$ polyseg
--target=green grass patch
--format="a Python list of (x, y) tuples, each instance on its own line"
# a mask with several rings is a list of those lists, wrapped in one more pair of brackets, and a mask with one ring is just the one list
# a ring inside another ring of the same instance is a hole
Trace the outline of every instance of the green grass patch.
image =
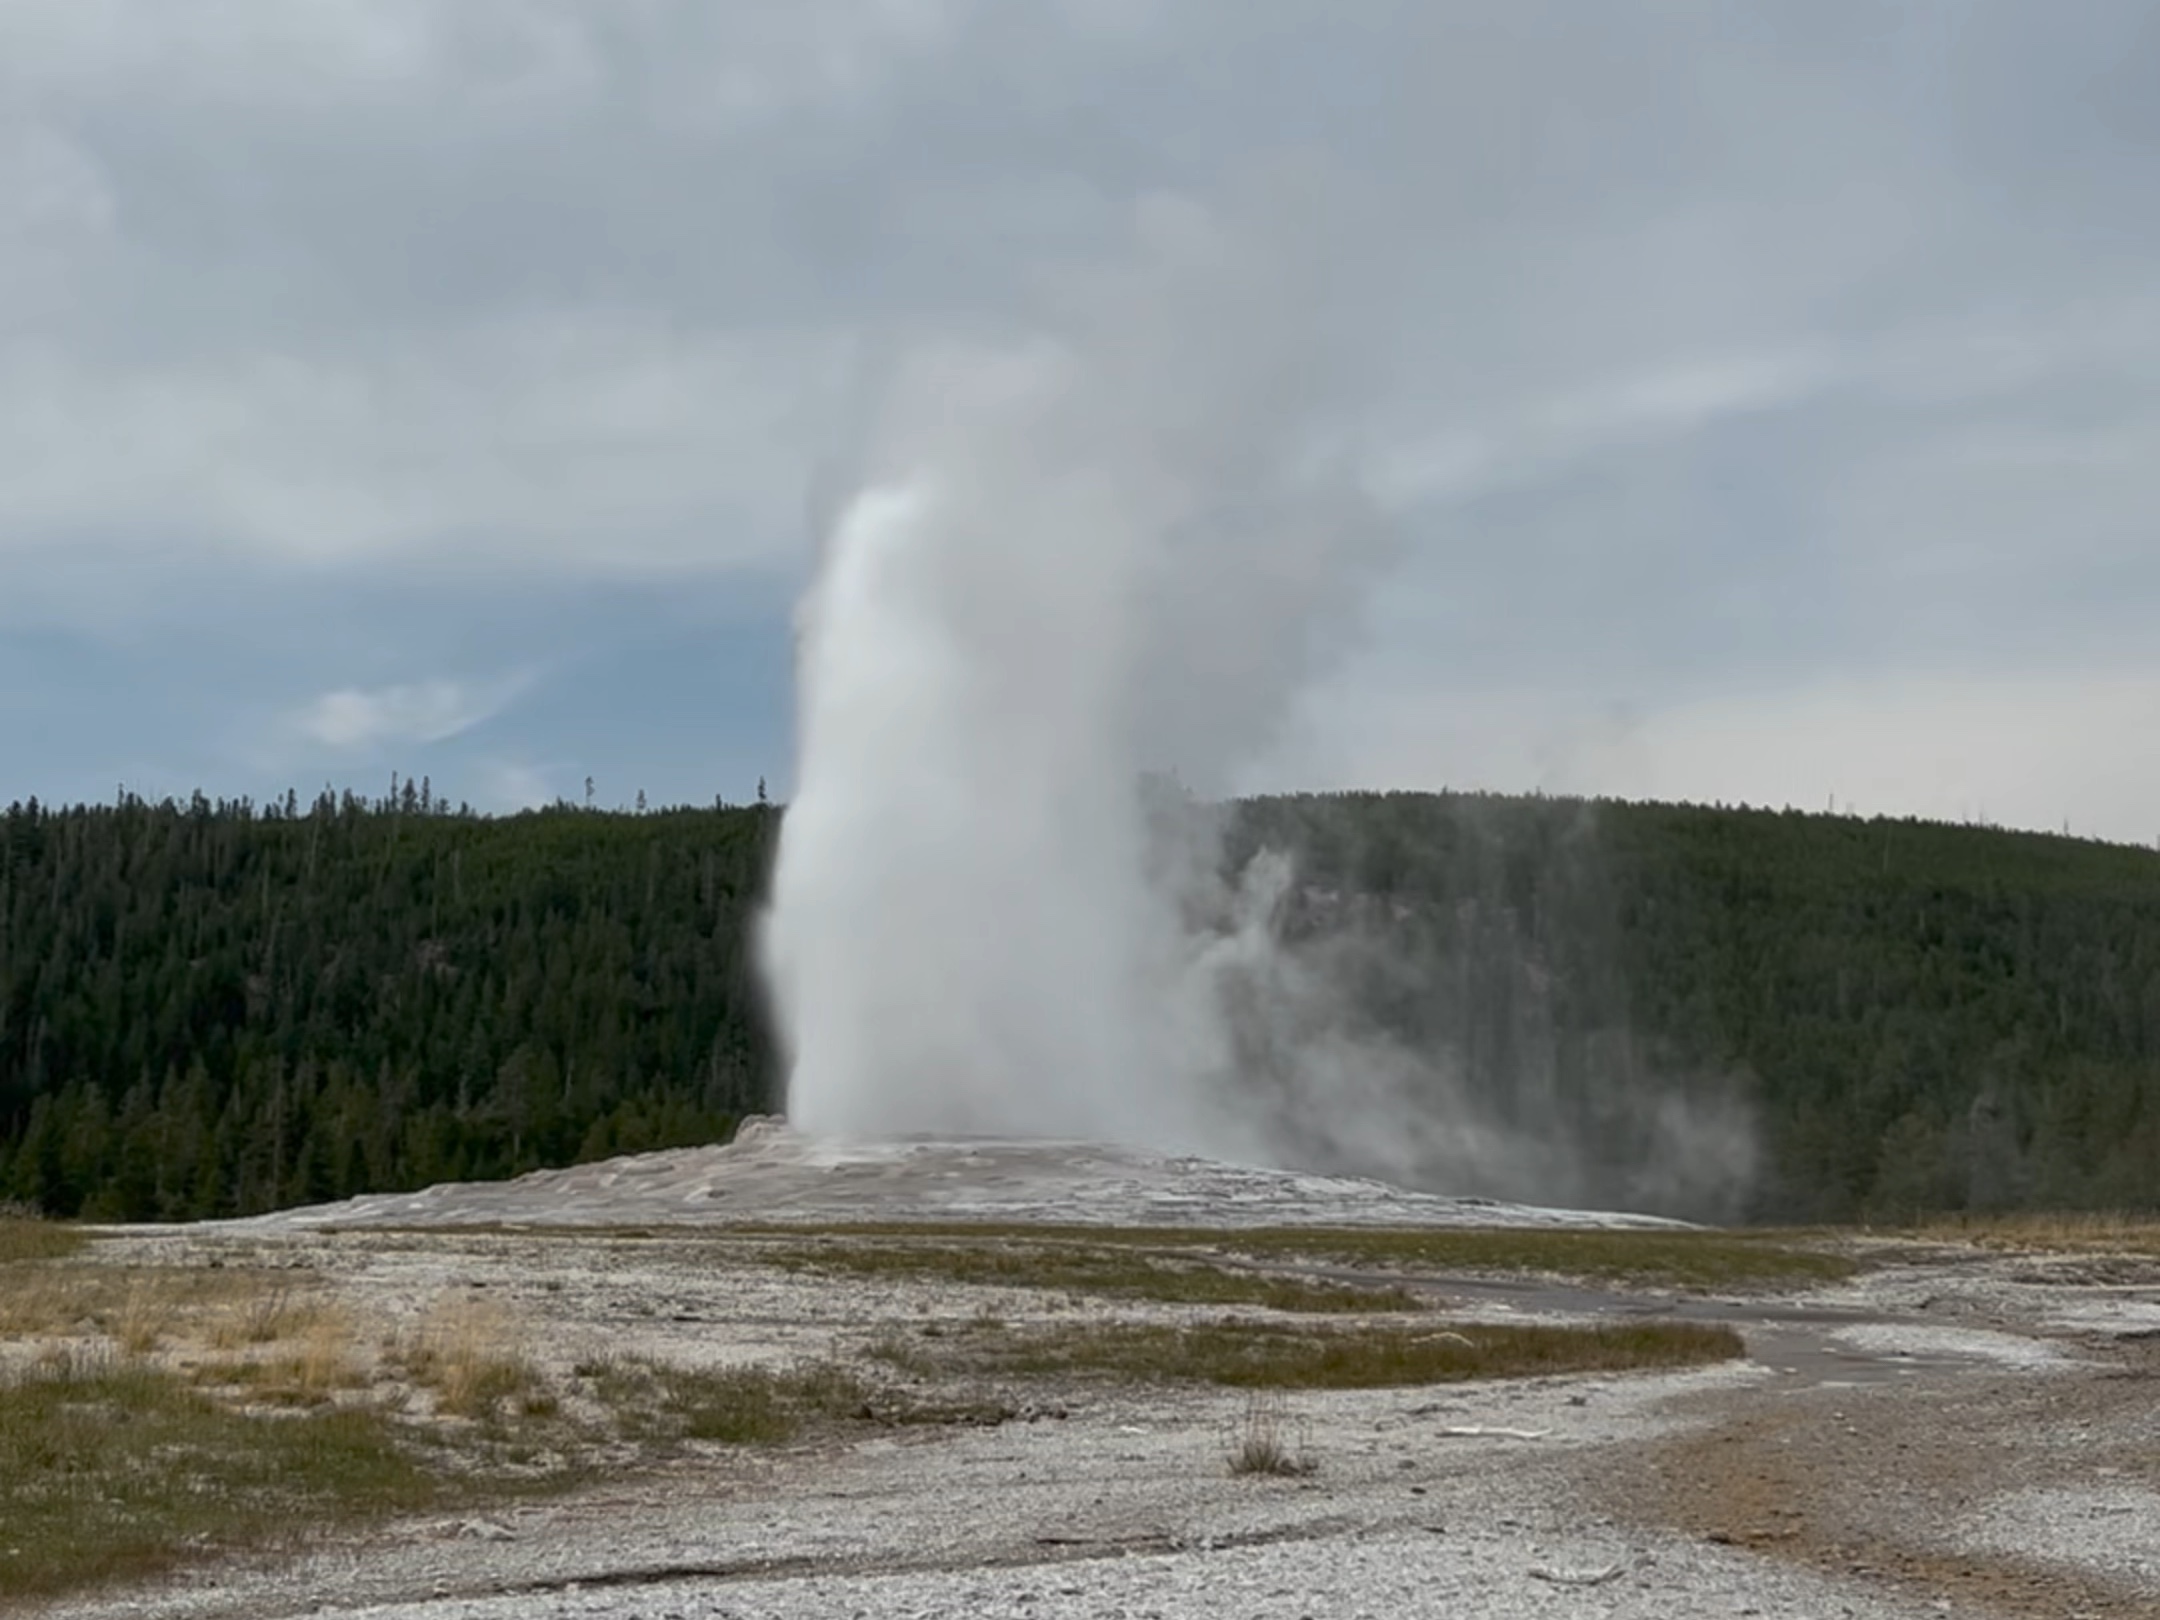
[(1200, 1383), (1255, 1389), (1395, 1387), (1490, 1379), (1696, 1366), (1734, 1359), (1745, 1353), (1740, 1335), (1725, 1327), (1671, 1322), (1641, 1322), (1576, 1327), (1464, 1324), (1446, 1328), (1398, 1326), (1322, 1329), (1231, 1320), (1183, 1327), (1128, 1324), (1099, 1324), (972, 1336), (928, 1352), (916, 1345), (874, 1345), (871, 1354), (897, 1362), (902, 1351), (919, 1366), (931, 1361), (941, 1372), (1017, 1376), (1100, 1375), (1126, 1381)]
[(1443, 1272), (1532, 1273), (1628, 1285), (1711, 1292), (1812, 1285), (1846, 1279), (1859, 1268), (1850, 1257), (1777, 1235), (1682, 1229), (1557, 1230), (1549, 1229), (1336, 1229), (1313, 1233), (1279, 1228), (1223, 1237), (1224, 1246), (1258, 1256), (1296, 1256), (1372, 1266)]
[[(921, 1222), (764, 1223), (736, 1226), (445, 1228), (429, 1234), (436, 1243), (466, 1235), (531, 1239), (673, 1241), (734, 1256), (871, 1274), (912, 1275), (1205, 1304), (1250, 1304), (1319, 1312), (1416, 1309), (1414, 1295), (1382, 1300), (1391, 1288), (1385, 1276), (1345, 1284), (1367, 1297), (1355, 1303), (1328, 1292), (1328, 1280), (1239, 1276), (1223, 1259), (1378, 1268), (1429, 1274), (1543, 1275), (1601, 1284), (1705, 1292), (1743, 1292), (1803, 1288), (1849, 1279), (1864, 1263), (1835, 1246), (1835, 1233), (1685, 1228), (1335, 1227), (1186, 1228), (925, 1220)], [(1272, 1299), (1259, 1296), (1264, 1281), (1286, 1288)], [(1146, 1258), (1121, 1265), (1113, 1256), (1135, 1251)], [(1053, 1245), (1073, 1252), (1053, 1263), (1046, 1255)], [(2123, 1220), (2113, 1227), (2135, 1238), (2134, 1224)]]
[(1369, 1313), (1417, 1311), (1424, 1305), (1400, 1285), (1364, 1286), (1229, 1268), (1194, 1254), (1166, 1255), (1124, 1246), (1089, 1246), (1069, 1240), (1036, 1242), (1001, 1237), (975, 1243), (885, 1237), (829, 1240), (795, 1246), (760, 1246), (756, 1258), (785, 1268), (846, 1272), (854, 1275), (927, 1278), (960, 1284), (1054, 1290), (1160, 1302), (1231, 1306), (1242, 1305), (1305, 1313)]
[[(1228, 1255), (1271, 1261), (1320, 1263), (1432, 1273), (1538, 1274), (1625, 1285), (1713, 1291), (1807, 1286), (1849, 1278), (1859, 1267), (1855, 1260), (1796, 1234), (1679, 1228), (1560, 1229), (1550, 1228), (1399, 1228), (1395, 1227), (1206, 1229), (1067, 1226), (942, 1222), (849, 1224), (817, 1227), (813, 1234), (826, 1240), (944, 1242), (964, 1240), (970, 1253), (995, 1254), (1000, 1244), (1036, 1245), (1068, 1244), (1083, 1252), (1147, 1250), (1159, 1265), (1174, 1258), (1191, 1265)], [(770, 1237), (808, 1238), (811, 1231), (766, 1225), (755, 1230)], [(1415, 1308), (1414, 1299), (1406, 1306), (1319, 1306), (1323, 1309)], [(1264, 1303), (1226, 1298), (1221, 1303)]]
[(813, 1423), (864, 1416), (870, 1398), (866, 1385), (843, 1369), (823, 1363), (780, 1369), (747, 1366), (694, 1368), (626, 1357), (582, 1369), (591, 1382), (591, 1393), (611, 1411), (626, 1436), (643, 1441), (701, 1440), (737, 1445), (768, 1444), (790, 1441)]
[(49, 1595), (85, 1585), (153, 1575), (202, 1553), (286, 1540), (295, 1526), (322, 1527), (424, 1508), (436, 1501), (443, 1486), (387, 1418), (359, 1409), (273, 1417), (238, 1412), (187, 1387), (174, 1376), (137, 1364), (62, 1361), (0, 1388), (0, 1598)]
[(78, 1228), (31, 1217), (0, 1215), (0, 1265), (65, 1258), (79, 1253), (89, 1242), (88, 1235)]

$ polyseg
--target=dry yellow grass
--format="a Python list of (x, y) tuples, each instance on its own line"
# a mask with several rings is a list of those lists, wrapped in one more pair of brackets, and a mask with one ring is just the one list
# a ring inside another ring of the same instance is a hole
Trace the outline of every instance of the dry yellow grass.
[(0, 1340), (103, 1340), (125, 1356), (138, 1359), (166, 1352), (245, 1352), (256, 1347), (305, 1341), (319, 1332), (350, 1336), (350, 1325), (318, 1286), (296, 1287), (282, 1277), (247, 1270), (111, 1265), (91, 1259), (51, 1260), (12, 1268), (0, 1295)]
[(137, 1279), (129, 1288), (120, 1305), (117, 1317), (109, 1331), (125, 1354), (137, 1357), (145, 1356), (158, 1348), (177, 1321), (177, 1308), (168, 1290), (157, 1287), (147, 1279)]
[(1970, 1214), (1937, 1216), (1907, 1230), (1909, 1235), (1928, 1240), (1963, 1242), (2010, 1252), (2160, 1255), (2160, 1215), (2109, 1211), (2088, 1212), (2027, 1212), (1981, 1215)]
[[(320, 1284), (275, 1272), (205, 1267), (116, 1265), (75, 1258), (14, 1266), (0, 1295), (0, 1340), (66, 1343), (137, 1361), (161, 1359), (187, 1372), (198, 1386), (239, 1390), (250, 1403), (316, 1407), (371, 1382), (378, 1361), (366, 1345), (376, 1334)], [(519, 1411), (540, 1411), (551, 1400), (540, 1375), (519, 1345), (519, 1325), (501, 1307), (446, 1297), (411, 1332), (393, 1339), (383, 1361), (433, 1398), (434, 1410), (452, 1416), (485, 1419), (512, 1402)]]
[(446, 1296), (435, 1303), (415, 1329), (392, 1343), (391, 1356), (415, 1385), (432, 1392), (438, 1413), (481, 1420), (499, 1415), (507, 1402), (522, 1412), (538, 1412), (552, 1402), (543, 1377), (522, 1347), (523, 1330), (512, 1313), (493, 1303)]
[(1310, 1451), (1309, 1433), (1304, 1425), (1296, 1425), (1295, 1444), (1291, 1443), (1293, 1427), (1285, 1400), (1279, 1392), (1255, 1390), (1249, 1396), (1242, 1426), (1234, 1436), (1227, 1456), (1231, 1474), (1298, 1477), (1316, 1472), (1317, 1464)]
[(290, 1340), (293, 1348), (275, 1353), (222, 1357), (195, 1368), (197, 1384), (242, 1389), (250, 1401), (270, 1405), (313, 1407), (332, 1403), (341, 1392), (366, 1388), (372, 1380), (373, 1360), (363, 1351), (359, 1327), (345, 1307), (325, 1303), (314, 1308)]
[(0, 1265), (63, 1258), (80, 1252), (89, 1242), (87, 1235), (77, 1228), (46, 1221), (33, 1215), (20, 1213), (0, 1202)]
[(299, 1351), (291, 1359), (294, 1379), (303, 1393), (316, 1394), (365, 1383), (365, 1374), (357, 1359), (357, 1334), (348, 1312), (331, 1305), (318, 1311), (302, 1336)]
[(92, 1335), (133, 1338), (139, 1343), (174, 1332), (202, 1330), (260, 1285), (245, 1273), (168, 1268), (111, 1266), (88, 1262), (49, 1262), (11, 1276), (0, 1294), (0, 1336), (21, 1338)]
[(252, 1286), (240, 1292), (208, 1323), (208, 1344), (219, 1350), (237, 1350), (306, 1338), (317, 1331), (328, 1317), (334, 1327), (348, 1325), (342, 1311), (314, 1289), (297, 1289), (284, 1279), (252, 1274)]

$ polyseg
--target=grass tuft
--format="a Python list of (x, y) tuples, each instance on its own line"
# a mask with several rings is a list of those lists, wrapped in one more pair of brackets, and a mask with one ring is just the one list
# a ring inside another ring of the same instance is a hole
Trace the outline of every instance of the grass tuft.
[(110, 1332), (122, 1352), (131, 1357), (144, 1357), (155, 1351), (175, 1324), (174, 1307), (167, 1293), (144, 1280), (128, 1288)]
[(414, 1384), (433, 1393), (438, 1414), (483, 1421), (500, 1420), (508, 1407), (533, 1415), (547, 1407), (545, 1380), (519, 1344), (519, 1328), (508, 1312), (497, 1306), (452, 1298), (438, 1303), (423, 1320), (417, 1333), (393, 1347), (393, 1356)]
[[(1204, 1229), (929, 1222), (840, 1224), (813, 1229), (759, 1227), (781, 1254), (796, 1253), (813, 1264), (820, 1247), (842, 1241), (866, 1254), (881, 1242), (944, 1243), (972, 1257), (1011, 1250), (1031, 1257), (1064, 1245), (1084, 1254), (1145, 1251), (1142, 1262), (1159, 1266), (1213, 1266), (1219, 1274), (1251, 1282), (1250, 1274), (1221, 1271), (1225, 1255), (1261, 1261), (1305, 1261), (1433, 1273), (1539, 1274), (1637, 1286), (1716, 1291), (1804, 1286), (1846, 1279), (1858, 1270), (1858, 1262), (1799, 1233), (1678, 1228), (1399, 1228), (1395, 1227)], [(1027, 1264), (962, 1259), (974, 1275), (941, 1272), (958, 1280), (1026, 1282)], [(1414, 1296), (1392, 1305), (1315, 1303), (1315, 1310), (1416, 1309)], [(851, 1264), (850, 1269), (908, 1271), (905, 1256)], [(1260, 1299), (1220, 1298), (1195, 1303), (1269, 1303)], [(1362, 1291), (1385, 1293), (1384, 1279), (1374, 1279)], [(1086, 1281), (1045, 1285), (1087, 1288)], [(1129, 1297), (1193, 1297), (1136, 1294)]]
[(1422, 1310), (1425, 1304), (1400, 1284), (1370, 1286), (1278, 1276), (1226, 1267), (1198, 1254), (1155, 1254), (1124, 1246), (1089, 1246), (1071, 1241), (1027, 1242), (1008, 1237), (970, 1244), (888, 1237), (862, 1240), (834, 1239), (801, 1245), (760, 1247), (758, 1259), (787, 1269), (940, 1280), (965, 1285), (1038, 1289), (1169, 1303), (1252, 1306), (1297, 1313), (1390, 1313)]
[(1301, 1477), (1317, 1472), (1317, 1465), (1302, 1434), (1295, 1449), (1288, 1442), (1289, 1422), (1285, 1403), (1279, 1394), (1255, 1391), (1248, 1399), (1244, 1420), (1229, 1456), (1229, 1472), (1235, 1476)]
[(937, 1376), (944, 1364), (927, 1349), (896, 1330), (889, 1330), (865, 1347), (863, 1354), (871, 1359), (882, 1362), (912, 1377), (925, 1379)]
[(1226, 1246), (1259, 1256), (1299, 1255), (1349, 1263), (1434, 1271), (1533, 1273), (1628, 1285), (1700, 1291), (1718, 1291), (1817, 1284), (1849, 1278), (1859, 1268), (1849, 1256), (1803, 1245), (1786, 1235), (1661, 1228), (1594, 1230), (1517, 1229), (1342, 1229), (1314, 1232), (1272, 1229), (1225, 1239)]
[(1101, 1324), (1039, 1329), (959, 1344), (935, 1359), (941, 1371), (1030, 1376), (1099, 1375), (1137, 1381), (1196, 1382), (1255, 1389), (1395, 1387), (1471, 1380), (1693, 1366), (1737, 1358), (1745, 1352), (1742, 1339), (1729, 1328), (1672, 1322), (1639, 1322), (1577, 1326), (1460, 1324), (1446, 1329), (1369, 1326), (1351, 1331), (1228, 1320), (1182, 1327), (1133, 1324)]
[(592, 1379), (594, 1395), (613, 1411), (628, 1436), (645, 1440), (691, 1440), (743, 1445), (789, 1441), (812, 1423), (864, 1416), (869, 1408), (867, 1386), (840, 1367), (819, 1363), (781, 1369), (747, 1366), (693, 1368), (628, 1357), (602, 1365)]
[(358, 1351), (358, 1329), (346, 1311), (332, 1304), (312, 1311), (292, 1350), (282, 1353), (204, 1363), (194, 1371), (196, 1384), (237, 1389), (254, 1403), (303, 1408), (331, 1405), (342, 1393), (367, 1388), (371, 1378)]
[(314, 1329), (321, 1302), (295, 1290), (289, 1283), (258, 1276), (234, 1295), (209, 1327), (208, 1341), (214, 1348), (230, 1350), (272, 1344), (307, 1334)]

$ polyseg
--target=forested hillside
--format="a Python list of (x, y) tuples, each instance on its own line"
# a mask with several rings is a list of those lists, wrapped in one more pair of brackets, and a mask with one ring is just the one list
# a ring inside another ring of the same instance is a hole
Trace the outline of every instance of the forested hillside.
[(410, 787), (393, 803), (156, 806), (8, 812), (0, 842), (0, 1192), (61, 1212), (166, 1219), (233, 1213), (446, 1179), (491, 1177), (618, 1152), (710, 1140), (766, 1099), (775, 1067), (760, 1034), (749, 929), (779, 818), (762, 807), (631, 816), (560, 810), (497, 821), (451, 813)]
[[(0, 1193), (62, 1213), (161, 1219), (223, 1214), (714, 1138), (774, 1100), (777, 1064), (760, 1026), (751, 929), (781, 817), (761, 806), (620, 816), (565, 808), (496, 821), (452, 812), (411, 788), (396, 800), (9, 809), (0, 838)], [(1761, 1122), (1765, 1161), (1748, 1210), (1765, 1218), (1831, 1218), (1979, 1205), (2160, 1205), (2160, 856), (2137, 849), (1973, 828), (1764, 812), (1468, 796), (1354, 795), (1255, 800), (1225, 818), (1227, 865), (1266, 845), (1295, 850), (1299, 880), (1283, 925), (1292, 936), (1356, 935), (1364, 947), (1351, 991), (1371, 1024), (1407, 1046), (1440, 1054), (1478, 1097), (1528, 1130), (1559, 1117), (1626, 1157), (1627, 1111), (1650, 1080), (1746, 1098)]]
[(1845, 1219), (1957, 1208), (2160, 1206), (2160, 855), (2144, 849), (1976, 827), (1755, 810), (1467, 796), (1357, 795), (1269, 799), (1240, 807), (1229, 859), (1267, 844), (1296, 849), (1309, 907), (1362, 906), (1383, 944), (1365, 955), (1393, 966), (1363, 989), (1373, 1023), (1454, 1060), (1472, 1090), (1530, 1130), (1557, 1123), (1611, 1149), (1611, 1173), (1590, 1192), (1624, 1196), (1644, 1098), (1709, 1093), (1752, 1103), (1764, 1152), (1745, 1210), (1760, 1219)]

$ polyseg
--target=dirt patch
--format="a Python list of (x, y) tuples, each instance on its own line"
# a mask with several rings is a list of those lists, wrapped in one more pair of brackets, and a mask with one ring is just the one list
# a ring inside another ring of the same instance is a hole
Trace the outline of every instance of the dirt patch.
[(1615, 1458), (1606, 1481), (1609, 1499), (1649, 1522), (1829, 1572), (1879, 1580), (1955, 1605), (1955, 1610), (2051, 1620), (2077, 1614), (2127, 1620), (2153, 1615), (2160, 1589), (2115, 1570), (2079, 1566), (2078, 1536), (2065, 1533), (2050, 1558), (1993, 1551), (1980, 1531), (1997, 1506), (2037, 1489), (2085, 1490), (2102, 1481), (2130, 1490), (2160, 1488), (2160, 1444), (2156, 1444), (2154, 1401), (2160, 1390), (2160, 1346), (2078, 1347), (2103, 1362), (2020, 1376), (1978, 1373), (1868, 1386), (1822, 1387), (1693, 1402), (1705, 1427), (1660, 1441), (1638, 1458)]

